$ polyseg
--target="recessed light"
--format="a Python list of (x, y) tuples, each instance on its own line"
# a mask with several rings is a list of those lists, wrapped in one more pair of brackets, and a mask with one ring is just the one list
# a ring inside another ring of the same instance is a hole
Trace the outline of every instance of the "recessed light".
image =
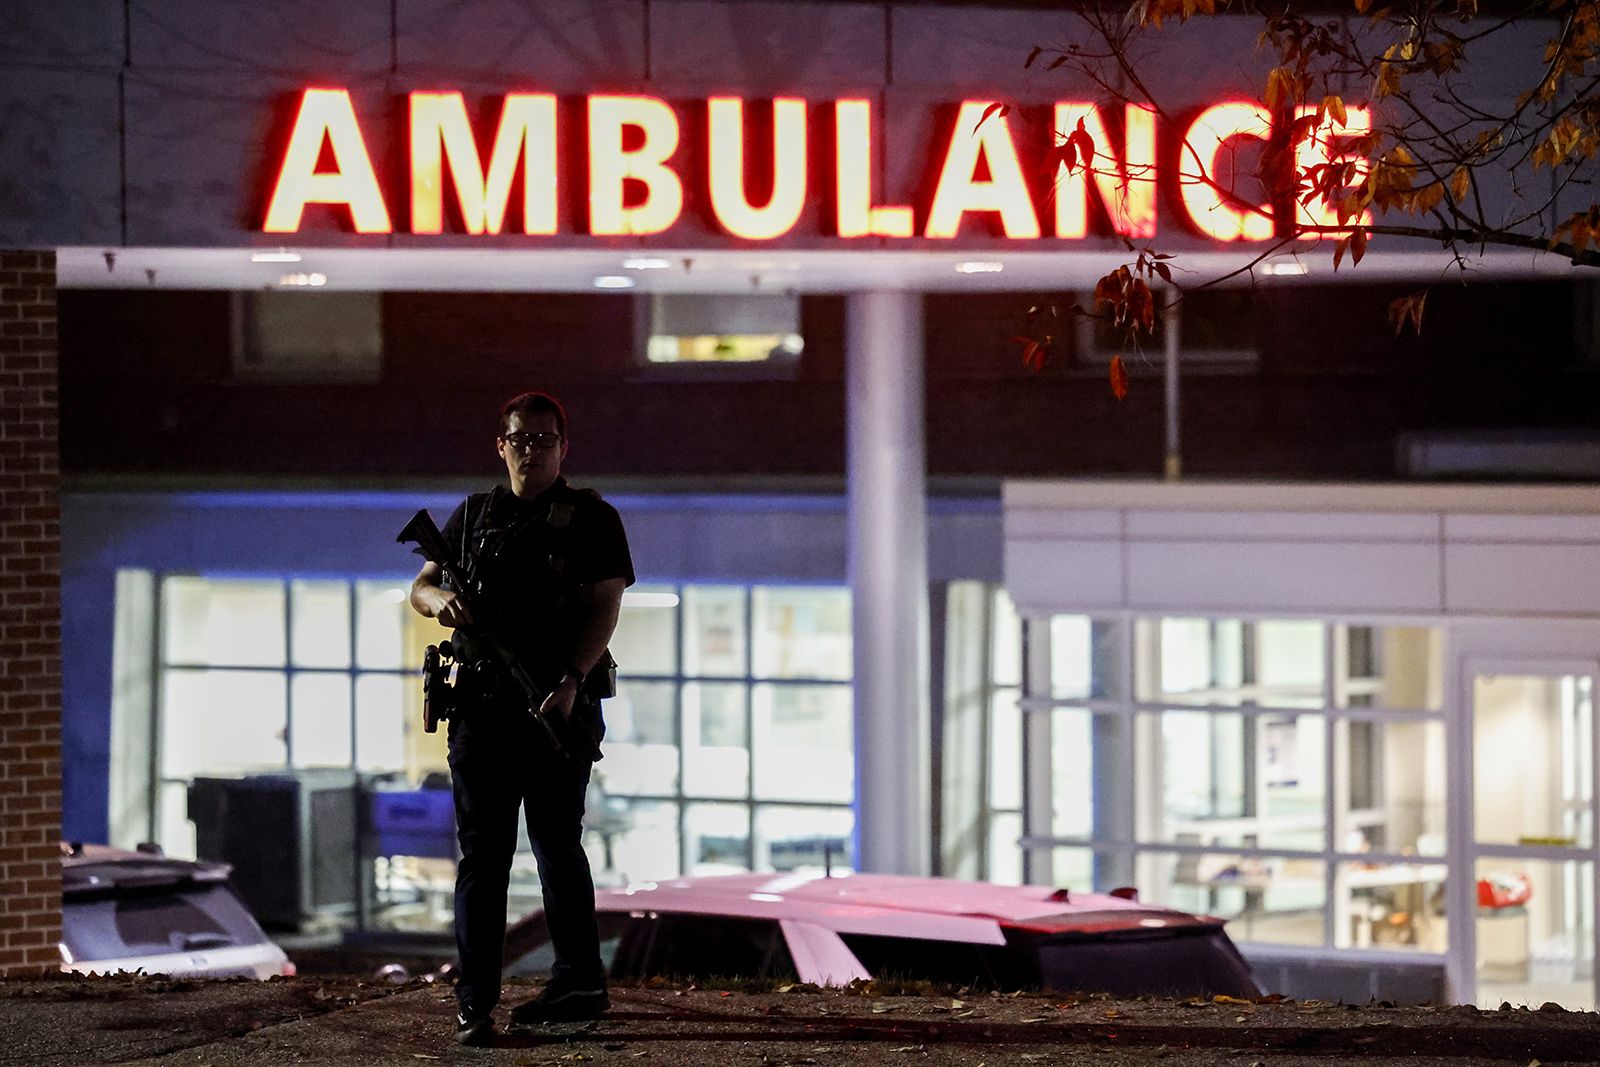
[(596, 277), (593, 282), (593, 287), (601, 289), (630, 289), (635, 287), (636, 283), (634, 279), (624, 276), (606, 275)]
[(964, 261), (956, 265), (955, 270), (959, 273), (967, 274), (988, 273), (997, 273), (1003, 271), (1004, 267), (1003, 263), (996, 261)]
[(622, 266), (626, 269), (635, 270), (646, 270), (667, 269), (671, 267), (671, 262), (665, 258), (647, 257), (636, 257), (623, 260)]
[(1264, 274), (1271, 276), (1302, 276), (1308, 273), (1308, 266), (1300, 261), (1290, 260), (1286, 261), (1270, 261), (1263, 264), (1262, 269)]
[(285, 249), (279, 249), (275, 251), (259, 251), (252, 254), (251, 261), (255, 263), (297, 263), (302, 261), (302, 254)]
[(325, 286), (328, 280), (326, 275), (320, 272), (294, 273), (281, 275), (278, 281), (279, 286), (294, 287), (320, 287)]

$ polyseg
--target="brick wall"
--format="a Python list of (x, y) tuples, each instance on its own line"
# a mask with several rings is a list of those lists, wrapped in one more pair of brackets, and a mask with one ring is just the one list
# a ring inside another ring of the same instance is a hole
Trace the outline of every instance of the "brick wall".
[(60, 909), (60, 577), (57, 315), (54, 252), (0, 251), (0, 974), (26, 974), (57, 969)]

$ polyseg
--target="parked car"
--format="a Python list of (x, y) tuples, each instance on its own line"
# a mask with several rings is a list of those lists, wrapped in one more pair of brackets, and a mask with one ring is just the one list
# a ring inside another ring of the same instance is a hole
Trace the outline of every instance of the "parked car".
[(100, 974), (134, 972), (190, 977), (250, 976), (260, 979), (296, 973), (282, 950), (267, 937), (228, 881), (227, 864), (169, 859), (156, 850), (132, 852), (93, 845), (62, 845), (62, 970), (70, 972)]
[[(1223, 920), (1141, 903), (1130, 893), (1099, 895), (1035, 886), (1015, 887), (941, 879), (863, 874), (829, 877), (818, 872), (695, 877), (596, 891), (602, 939), (613, 944), (612, 977), (763, 978), (837, 986), (868, 978), (923, 980), (978, 989), (1038, 989), (1142, 995), (1258, 997), (1260, 993), (1248, 967), (1225, 932)], [(510, 970), (549, 941), (543, 912), (534, 912), (508, 929), (506, 961)]]

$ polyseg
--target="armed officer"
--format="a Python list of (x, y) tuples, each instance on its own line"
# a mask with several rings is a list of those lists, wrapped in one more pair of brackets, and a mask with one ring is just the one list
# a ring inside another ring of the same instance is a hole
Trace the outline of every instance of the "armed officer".
[[(457, 711), (449, 718), (449, 755), (461, 856), (455, 894), (455, 931), (459, 956), (457, 1040), (468, 1045), (486, 1045), (493, 1037), (492, 1013), (500, 997), (510, 869), (516, 845), (517, 811), (522, 806), (536, 860), (555, 960), (550, 980), (536, 998), (511, 1010), (512, 1025), (595, 1018), (609, 1006), (598, 942), (593, 883), (580, 835), (591, 758), (604, 731), (598, 698), (611, 694), (608, 645), (618, 619), (623, 589), (635, 580), (621, 518), (595, 492), (572, 488), (559, 473), (569, 447), (565, 411), (552, 396), (532, 391), (513, 398), (502, 408), (496, 448), (507, 469), (508, 485), (466, 498), (443, 527), (444, 541), (471, 590), (462, 598), (433, 561), (424, 565), (411, 587), (410, 603), (420, 613), (458, 630), (453, 639), (458, 662), (476, 665), (458, 672)], [(547, 695), (535, 714), (473, 625), (490, 625)]]

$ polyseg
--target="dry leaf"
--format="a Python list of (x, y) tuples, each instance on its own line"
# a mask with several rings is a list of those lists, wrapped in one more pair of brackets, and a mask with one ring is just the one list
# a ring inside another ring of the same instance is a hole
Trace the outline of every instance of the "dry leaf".
[(1120, 401), (1124, 399), (1128, 392), (1128, 376), (1121, 355), (1116, 355), (1111, 360), (1109, 370), (1109, 379), (1112, 392), (1116, 399)]

